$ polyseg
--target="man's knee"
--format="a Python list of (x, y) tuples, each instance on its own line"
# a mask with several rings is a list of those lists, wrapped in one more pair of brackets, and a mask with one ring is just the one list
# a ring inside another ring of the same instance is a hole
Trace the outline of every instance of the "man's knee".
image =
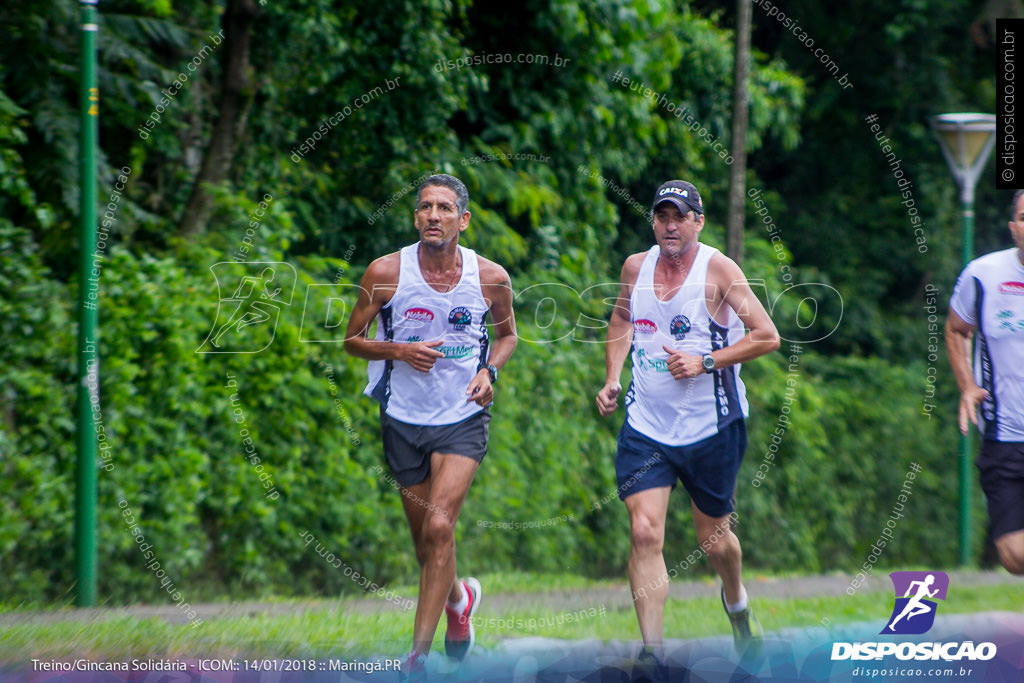
[(1000, 554), (1002, 566), (1010, 573), (1019, 576), (1024, 575), (1024, 561), (1016, 557), (1005, 555), (1007, 554)]
[(664, 537), (664, 521), (659, 522), (643, 514), (635, 514), (631, 520), (631, 540), (634, 547), (639, 550), (646, 552), (659, 552), (663, 549)]
[(1024, 575), (1024, 549), (1021, 544), (1013, 545), (1008, 543), (997, 545), (997, 548), (1001, 563), (1004, 568), (1012, 574), (1017, 575)]
[(739, 542), (735, 535), (728, 529), (718, 530), (716, 528), (716, 532), (699, 539), (699, 545), (711, 561), (721, 558), (728, 558), (739, 552)]
[(446, 514), (442, 511), (430, 514), (424, 522), (423, 539), (427, 547), (432, 549), (445, 546), (454, 542), (454, 530), (455, 526), (454, 521), (450, 515)]

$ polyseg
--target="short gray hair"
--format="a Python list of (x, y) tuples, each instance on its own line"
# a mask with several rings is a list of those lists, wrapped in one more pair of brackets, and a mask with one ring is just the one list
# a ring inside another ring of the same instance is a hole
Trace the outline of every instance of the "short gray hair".
[(455, 177), (447, 174), (436, 174), (428, 177), (418, 188), (416, 202), (418, 207), (423, 189), (429, 186), (441, 186), (452, 190), (456, 195), (458, 212), (460, 216), (468, 210), (469, 197), (467, 188), (462, 181)]

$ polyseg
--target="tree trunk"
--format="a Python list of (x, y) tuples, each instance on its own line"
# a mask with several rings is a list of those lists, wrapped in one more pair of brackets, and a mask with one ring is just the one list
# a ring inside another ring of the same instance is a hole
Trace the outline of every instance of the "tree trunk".
[(737, 24), (735, 37), (734, 82), (732, 109), (732, 129), (731, 154), (733, 161), (730, 167), (730, 187), (727, 219), (726, 254), (738, 264), (742, 262), (743, 250), (745, 201), (746, 147), (749, 100), (748, 84), (750, 69), (750, 43), (752, 6), (750, 0), (737, 0)]
[(220, 184), (227, 178), (240, 140), (244, 132), (250, 107), (256, 92), (250, 62), (250, 41), (252, 24), (260, 12), (256, 0), (229, 0), (222, 21), (223, 45), (217, 49), (223, 52), (223, 74), (217, 120), (181, 220), (180, 231), (183, 235), (193, 235), (204, 231), (211, 213), (214, 200), (208, 186)]

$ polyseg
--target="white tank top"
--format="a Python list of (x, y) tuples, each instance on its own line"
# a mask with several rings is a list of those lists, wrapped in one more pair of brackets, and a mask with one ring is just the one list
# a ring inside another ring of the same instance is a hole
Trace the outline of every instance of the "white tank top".
[(981, 404), (980, 429), (984, 439), (1006, 442), (1024, 442), (1024, 267), (1019, 260), (1017, 247), (984, 255), (970, 262), (961, 273), (951, 298), (950, 307), (961, 319), (977, 328), (973, 367), (976, 384), (989, 391), (990, 398)]
[(449, 293), (438, 292), (425, 281), (419, 268), (417, 256), (419, 242), (403, 248), (400, 253), (400, 270), (397, 288), (390, 301), (379, 311), (376, 339), (402, 343), (443, 340), (443, 344), (435, 349), (445, 354), (428, 373), (420, 372), (406, 362), (389, 360), (369, 361), (369, 382), (363, 392), (380, 402), (388, 415), (402, 422), (419, 425), (443, 425), (456, 423), (481, 411), (482, 407), (467, 398), (465, 391), (488, 355), (488, 334), (486, 326), (488, 307), (481, 289), (478, 258), (473, 250), (460, 246), (462, 261), (461, 279)]
[(724, 327), (712, 319), (708, 312), (705, 298), (708, 266), (717, 249), (698, 242), (698, 252), (683, 284), (669, 301), (660, 301), (655, 295), (654, 274), (660, 251), (657, 244), (650, 249), (641, 267), (629, 301), (633, 325), (632, 360), (632, 380), (625, 398), (628, 423), (643, 435), (668, 446), (679, 446), (691, 444), (713, 435), (733, 421), (748, 416), (748, 406), (738, 364), (690, 379), (675, 380), (668, 370), (666, 346), (694, 355), (703, 355), (736, 343), (745, 333), (741, 322), (732, 310), (728, 309), (728, 325)]

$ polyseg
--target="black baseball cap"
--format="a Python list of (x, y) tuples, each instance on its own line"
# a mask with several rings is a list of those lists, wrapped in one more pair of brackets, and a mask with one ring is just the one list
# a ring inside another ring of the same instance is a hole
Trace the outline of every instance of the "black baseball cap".
[(691, 210), (698, 214), (704, 214), (702, 201), (696, 187), (688, 182), (680, 180), (672, 180), (661, 185), (656, 192), (652, 207), (652, 212), (661, 203), (667, 201), (675, 205), (684, 214)]

